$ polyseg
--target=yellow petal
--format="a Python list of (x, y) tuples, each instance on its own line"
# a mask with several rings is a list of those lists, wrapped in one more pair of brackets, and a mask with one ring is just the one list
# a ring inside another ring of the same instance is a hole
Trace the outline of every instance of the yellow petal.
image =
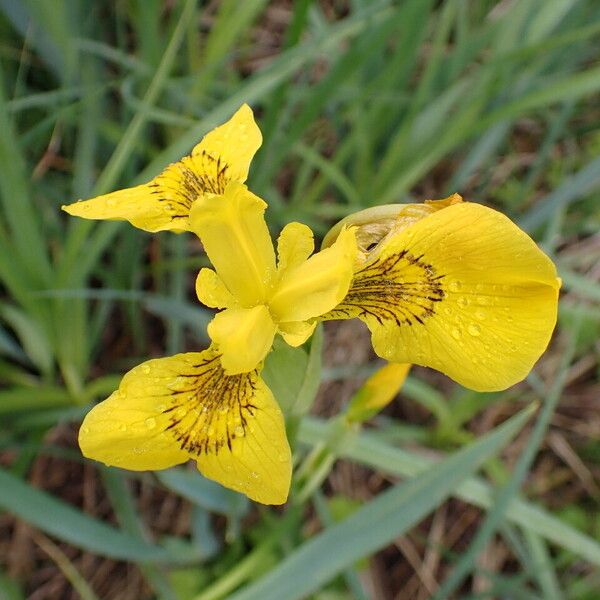
[(94, 220), (126, 220), (135, 226), (146, 231), (154, 232), (169, 229), (186, 230), (187, 213), (181, 214), (177, 212), (180, 208), (179, 203), (168, 204), (162, 196), (155, 195), (150, 184), (146, 184), (117, 191), (88, 200), (76, 202), (72, 204), (62, 206), (63, 210), (71, 215)]
[(262, 142), (260, 131), (254, 121), (251, 109), (244, 104), (228, 122), (208, 133), (193, 150), (192, 154), (169, 166), (158, 176), (146, 184), (113, 192), (90, 200), (81, 201), (62, 207), (68, 214), (90, 219), (126, 220), (138, 228), (152, 232), (164, 230), (184, 231), (188, 229), (188, 219), (192, 203), (205, 194), (222, 194), (229, 181), (246, 181), (250, 161)]
[(286, 322), (307, 320), (323, 314), (337, 305), (345, 295), (352, 279), (354, 259), (356, 252), (354, 229), (344, 229), (331, 247), (315, 254), (301, 264), (283, 272), (269, 303), (271, 310), (278, 322)]
[(405, 381), (411, 366), (410, 364), (389, 363), (372, 374), (351, 399), (346, 415), (347, 420), (351, 422), (362, 422), (372, 417), (390, 403), (398, 393)]
[(271, 318), (268, 308), (264, 304), (251, 308), (231, 308), (218, 313), (208, 325), (208, 334), (222, 355), (221, 362), (226, 373), (230, 375), (252, 371), (260, 364), (271, 348), (276, 331), (276, 327)]
[(187, 156), (180, 161), (170, 165), (158, 176), (146, 184), (117, 191), (88, 200), (76, 202), (61, 208), (72, 215), (90, 219), (119, 220), (126, 220), (138, 228), (152, 232), (164, 230), (184, 231), (188, 229), (188, 219), (191, 206), (197, 199), (205, 194), (218, 194), (224, 191), (227, 180), (220, 164), (207, 157), (193, 157)]
[(230, 183), (222, 196), (205, 197), (194, 204), (190, 219), (192, 229), (200, 238), (207, 254), (226, 287), (236, 298), (242, 306), (249, 307), (265, 302), (270, 292), (272, 280), (275, 272), (275, 257), (272, 243), (264, 217), (265, 202), (253, 194), (242, 184)]
[(254, 155), (262, 143), (262, 136), (260, 130), (255, 122), (252, 110), (247, 104), (243, 104), (229, 121), (208, 133), (192, 152), (193, 157), (206, 155), (219, 161), (221, 165), (225, 169), (224, 173), (228, 180), (238, 181), (243, 183), (247, 178), (250, 163)]
[(79, 432), (79, 444), (84, 455), (109, 465), (137, 471), (162, 469), (187, 461), (189, 457), (168, 429), (170, 419), (168, 411), (176, 397), (169, 388), (179, 375), (188, 371), (187, 361), (201, 355), (196, 354), (184, 355), (148, 361), (134, 368), (125, 375), (118, 389), (106, 400), (98, 404), (86, 415)]
[(502, 214), (477, 204), (466, 203), (451, 206), (419, 221), (387, 239), (373, 258), (356, 273), (351, 289), (343, 301), (327, 318), (362, 318), (371, 330), (374, 348), (378, 355), (394, 362), (410, 362), (438, 369), (462, 384), (475, 390), (490, 391), (503, 389), (523, 379), (546, 348), (556, 321), (559, 281), (553, 264), (527, 235)]
[(207, 477), (215, 480), (225, 486), (247, 495), (251, 499), (261, 503), (278, 505), (286, 502), (289, 491), (292, 466), (290, 449), (287, 441), (283, 416), (269, 388), (258, 376), (250, 374), (232, 376), (231, 381), (240, 381), (242, 385), (229, 388), (229, 394), (234, 402), (241, 398), (239, 404), (244, 421), (225, 431), (231, 441), (231, 448), (224, 444), (218, 452), (202, 454), (197, 460), (199, 470)]
[(196, 280), (196, 293), (199, 300), (208, 307), (215, 308), (232, 308), (237, 306), (237, 301), (234, 296), (230, 293), (221, 279), (212, 269), (204, 268), (200, 270)]
[(301, 223), (295, 222), (291, 222), (284, 227), (278, 239), (277, 245), (278, 261), (278, 271), (282, 273), (298, 266), (302, 263), (307, 260), (314, 250), (314, 238), (313, 233), (309, 227)]
[(117, 392), (90, 412), (82, 424), (79, 439), (84, 455), (109, 464), (133, 470), (161, 469), (183, 462), (191, 457), (195, 459), (201, 472), (208, 477), (259, 502), (276, 505), (285, 502), (289, 488), (291, 472), (291, 459), (282, 415), (270, 391), (256, 372), (228, 377), (222, 370), (218, 354), (212, 349), (199, 353), (188, 353), (145, 362), (126, 374)]
[(291, 346), (296, 347), (302, 345), (312, 334), (317, 324), (316, 322), (311, 323), (304, 321), (297, 321), (295, 322), (278, 323), (278, 328), (279, 332), (287, 343)]

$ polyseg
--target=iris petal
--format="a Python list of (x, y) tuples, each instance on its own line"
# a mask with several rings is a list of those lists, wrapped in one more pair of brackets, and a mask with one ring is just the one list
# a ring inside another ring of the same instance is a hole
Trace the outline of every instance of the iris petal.
[(237, 299), (241, 306), (250, 307), (260, 303), (265, 303), (271, 290), (272, 282), (275, 271), (275, 257), (272, 243), (264, 217), (265, 202), (253, 194), (242, 184), (230, 183), (222, 196), (205, 197), (194, 204), (190, 217), (191, 228), (201, 239), (208, 256), (226, 287)]
[(254, 121), (252, 111), (247, 105), (243, 105), (228, 122), (208, 133), (193, 150), (192, 154), (169, 166), (149, 183), (121, 190), (61, 207), (71, 215), (91, 219), (126, 220), (138, 228), (152, 232), (164, 230), (184, 231), (189, 229), (188, 219), (191, 207), (196, 200), (206, 194), (222, 194), (229, 181), (244, 182), (247, 177), (249, 165), (262, 140), (261, 133)]
[(207, 268), (202, 268), (199, 273), (196, 279), (196, 293), (199, 300), (208, 307), (215, 308), (228, 308), (237, 306), (237, 301), (214, 270)]
[(282, 415), (269, 389), (256, 371), (228, 377), (221, 368), (219, 356), (213, 348), (200, 353), (189, 353), (148, 361), (136, 367), (124, 376), (118, 391), (89, 412), (80, 428), (79, 442), (84, 455), (107, 464), (133, 470), (163, 469), (195, 458), (200, 471), (206, 476), (265, 504), (281, 504), (287, 499), (291, 474), (291, 456)]
[(278, 272), (282, 274), (287, 271), (298, 266), (308, 259), (314, 250), (314, 244), (313, 233), (308, 226), (296, 222), (292, 222), (285, 225), (278, 239), (277, 247), (278, 253)]
[(255, 369), (263, 360), (271, 348), (277, 328), (271, 318), (268, 308), (263, 304), (252, 308), (235, 308), (227, 309), (217, 314), (208, 326), (208, 334), (222, 355), (221, 360), (223, 367), (228, 374), (235, 374), (247, 372)]
[(475, 390), (490, 391), (503, 389), (523, 379), (547, 346), (556, 321), (559, 282), (553, 263), (527, 235), (502, 214), (477, 204), (467, 203), (448, 207), (419, 221), (385, 240), (377, 252), (356, 274), (348, 295), (326, 318), (362, 318), (371, 330), (374, 349), (379, 356), (394, 362), (420, 364), (440, 370), (460, 383)]
[(278, 322), (305, 321), (325, 313), (337, 305), (345, 295), (352, 279), (354, 260), (356, 253), (354, 229), (344, 229), (331, 247), (317, 253), (301, 264), (283, 272), (269, 303), (271, 310)]
[(247, 104), (243, 104), (229, 121), (207, 133), (200, 143), (194, 147), (192, 154), (193, 158), (204, 156), (209, 156), (219, 161), (222, 166), (226, 166), (227, 179), (242, 182), (246, 181), (251, 160), (262, 143), (262, 136), (260, 130), (255, 122), (252, 110)]

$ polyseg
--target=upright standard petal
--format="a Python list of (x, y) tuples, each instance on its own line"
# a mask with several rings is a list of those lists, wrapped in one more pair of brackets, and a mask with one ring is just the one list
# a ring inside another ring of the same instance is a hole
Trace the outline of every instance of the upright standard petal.
[(237, 307), (238, 303), (237, 299), (234, 297), (214, 270), (207, 268), (202, 268), (197, 276), (195, 287), (197, 296), (200, 301), (207, 306), (213, 308), (230, 308)]
[(264, 217), (266, 203), (247, 189), (244, 185), (237, 183), (230, 183), (222, 196), (206, 197), (194, 204), (190, 217), (191, 228), (201, 240), (208, 256), (226, 287), (238, 300), (242, 307), (251, 307), (266, 301), (270, 292), (275, 269), (275, 258), (273, 246)]
[(279, 236), (277, 243), (278, 265), (277, 264), (278, 273), (282, 274), (289, 270), (298, 266), (308, 259), (314, 251), (314, 237), (313, 233), (309, 227), (301, 223), (296, 222), (292, 222), (285, 225)]
[(222, 194), (229, 181), (245, 182), (250, 162), (261, 143), (260, 131), (254, 121), (251, 109), (244, 104), (228, 122), (207, 134), (193, 150), (192, 154), (169, 166), (159, 175), (146, 184), (128, 188), (61, 207), (69, 214), (90, 219), (126, 220), (138, 228), (152, 232), (164, 230), (184, 231), (188, 229), (188, 219), (191, 207), (197, 199), (206, 194)]
[(307, 260), (288, 269), (280, 274), (280, 279), (269, 302), (270, 309), (279, 322), (305, 321), (326, 313), (338, 304), (348, 291), (353, 275), (356, 246), (354, 229), (344, 229), (331, 247), (317, 253)]
[(501, 390), (523, 379), (548, 345), (556, 320), (559, 280), (552, 262), (527, 235), (502, 214), (477, 204), (467, 203), (447, 207), (387, 238), (356, 274), (348, 294), (337, 308), (324, 318), (362, 318), (371, 330), (374, 348), (378, 355), (393, 362), (414, 363), (438, 369), (465, 386), (482, 391)]
[(270, 315), (268, 308), (264, 305), (259, 305), (252, 308), (231, 308), (218, 313), (208, 325), (208, 333), (212, 341), (221, 355), (221, 364), (228, 375), (238, 374), (254, 370), (264, 359), (271, 348), (277, 328)]
[(80, 430), (79, 442), (84, 455), (107, 464), (133, 470), (162, 469), (194, 458), (204, 475), (259, 502), (267, 504), (283, 504), (287, 499), (291, 475), (291, 456), (282, 415), (270, 391), (257, 371), (228, 377), (221, 368), (219, 356), (213, 348), (200, 353), (189, 353), (148, 361), (136, 367), (124, 376), (118, 391), (87, 414)]

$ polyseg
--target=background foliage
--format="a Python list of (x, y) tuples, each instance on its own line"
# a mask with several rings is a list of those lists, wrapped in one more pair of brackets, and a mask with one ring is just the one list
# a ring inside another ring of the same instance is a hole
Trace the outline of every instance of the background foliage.
[[(0, 598), (133, 598), (344, 598), (598, 598), (600, 556), (598, 502), (600, 497), (599, 324), (600, 276), (598, 118), (600, 6), (593, 0), (427, 0), (169, 1), (0, 0), (0, 510)], [(90, 403), (110, 394), (124, 371), (144, 359), (205, 346), (208, 313), (193, 301), (193, 274), (206, 260), (191, 236), (147, 235), (122, 223), (93, 223), (64, 217), (60, 204), (146, 180), (188, 151), (207, 130), (227, 119), (243, 101), (254, 106), (265, 141), (251, 168), (250, 188), (268, 200), (273, 234), (287, 221), (300, 219), (322, 235), (337, 218), (370, 205), (443, 196), (455, 191), (504, 211), (531, 234), (556, 261), (564, 284), (558, 328), (551, 348), (525, 383), (500, 394), (473, 393), (425, 370), (414, 370), (397, 402), (362, 431), (334, 418), (376, 363), (356, 325), (328, 326), (322, 365), (322, 336), (304, 350), (275, 349), (266, 368), (269, 380), (291, 420), (297, 464), (291, 502), (283, 511), (259, 507), (185, 469), (136, 476), (83, 461), (75, 444), (77, 424)]]

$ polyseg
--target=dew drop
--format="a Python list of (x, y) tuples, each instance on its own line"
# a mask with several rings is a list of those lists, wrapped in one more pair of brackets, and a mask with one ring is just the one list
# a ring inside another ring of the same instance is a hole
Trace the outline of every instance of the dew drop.
[(85, 426), (87, 427), (82, 427), (81, 430), (82, 433), (87, 435), (90, 432), (89, 427)]
[(165, 411), (166, 409), (166, 405), (164, 404), (158, 404), (156, 407), (156, 411), (161, 413)]
[(150, 417), (145, 420), (145, 423), (148, 428), (148, 429), (152, 429), (156, 427), (156, 421), (154, 418)]
[(145, 364), (144, 363), (141, 367), (142, 372), (145, 374), (149, 374), (151, 370), (149, 365)]
[(453, 281), (449, 283), (449, 290), (453, 292), (457, 292), (461, 289), (462, 285), (460, 281), (456, 280)]
[(257, 472), (253, 471), (251, 474), (252, 478), (257, 479), (259, 478), (259, 474)]
[(176, 417), (180, 419), (184, 417), (187, 414), (187, 410), (183, 407), (179, 407), (176, 411)]
[(461, 336), (461, 332), (460, 329), (456, 328), (453, 328), (451, 332), (452, 337), (457, 340), (459, 340)]
[(127, 431), (127, 425), (123, 423), (119, 425), (119, 429), (122, 433), (123, 432)]
[(108, 200), (107, 198), (107, 205), (111, 207), (113, 207), (117, 205), (117, 201), (113, 198), (109, 198)]
[(477, 310), (475, 313), (476, 318), (480, 320), (484, 320), (486, 318), (486, 314), (485, 311), (481, 310)]
[(474, 323), (468, 326), (467, 330), (470, 335), (475, 336), (479, 336), (481, 333), (481, 327)]
[(280, 452), (277, 457), (280, 462), (287, 462), (289, 457), (288, 456), (285, 452)]
[(463, 308), (467, 307), (469, 303), (468, 299), (464, 296), (460, 296), (457, 301), (458, 305)]
[(452, 313), (452, 312), (451, 308), (447, 307), (444, 310), (445, 314), (447, 315), (451, 315)]
[(481, 306), (484, 306), (488, 304), (489, 303), (487, 298), (483, 296), (478, 296), (476, 299), (477, 304)]
[(243, 427), (240, 425), (239, 425), (234, 428), (234, 432), (236, 437), (243, 437), (245, 432)]

